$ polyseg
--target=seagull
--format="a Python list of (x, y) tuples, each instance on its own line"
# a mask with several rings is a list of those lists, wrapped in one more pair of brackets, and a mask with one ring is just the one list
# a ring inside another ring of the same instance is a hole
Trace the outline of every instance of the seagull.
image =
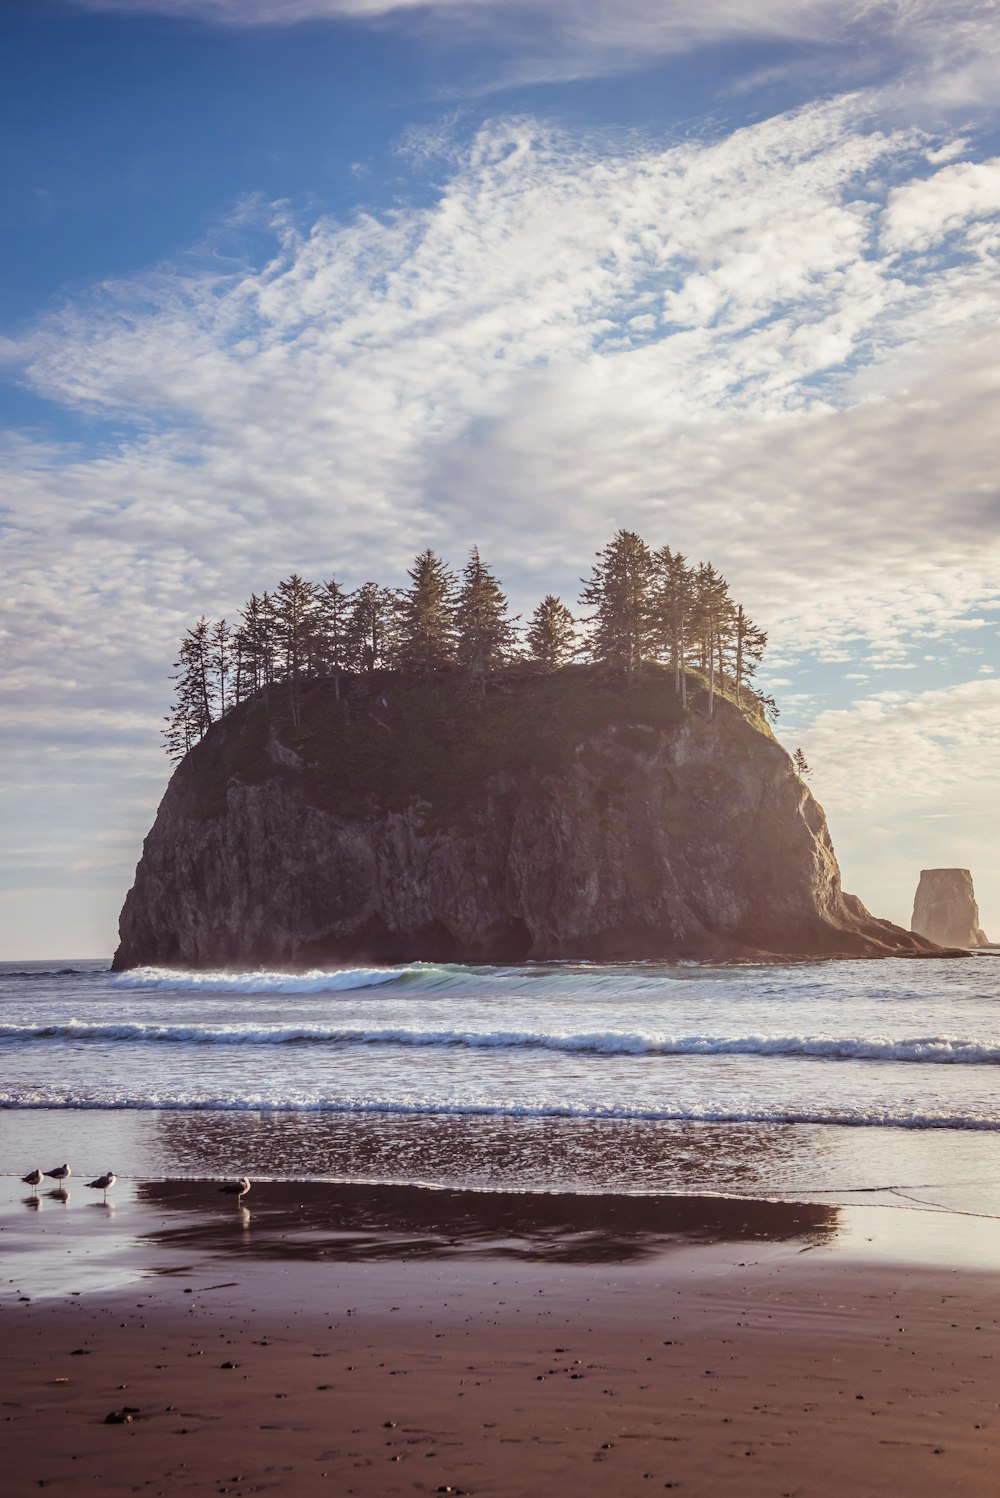
[(237, 1204), (240, 1205), (243, 1197), (249, 1192), (251, 1185), (250, 1179), (243, 1177), (237, 1180), (227, 1182), (221, 1186), (220, 1192), (237, 1197)]
[(52, 1178), (57, 1184), (57, 1188), (62, 1187), (64, 1183), (72, 1173), (71, 1168), (66, 1162), (60, 1166), (44, 1172), (46, 1176)]
[(43, 1177), (42, 1171), (37, 1167), (21, 1178), (23, 1184), (29, 1185), (33, 1192), (37, 1191), (38, 1186), (42, 1183)]
[(117, 1177), (114, 1171), (109, 1171), (87, 1184), (88, 1189), (102, 1190), (104, 1194), (104, 1201), (106, 1202), (107, 1193), (116, 1183)]

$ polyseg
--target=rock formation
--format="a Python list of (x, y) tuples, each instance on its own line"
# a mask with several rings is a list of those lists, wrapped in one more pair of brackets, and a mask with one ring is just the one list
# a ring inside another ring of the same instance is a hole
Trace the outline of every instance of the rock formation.
[(990, 945), (979, 924), (979, 911), (975, 897), (971, 872), (962, 868), (922, 869), (915, 897), (911, 926), (912, 931), (940, 945), (971, 948)]
[(576, 666), (550, 677), (514, 676), (481, 697), (446, 682), (407, 686), (387, 676), (315, 683), (305, 692), (293, 730), (282, 686), (259, 693), (214, 726), (177, 768), (164, 796), (121, 916), (117, 969), (143, 964), (304, 966), (339, 961), (703, 958), (725, 959), (766, 955), (878, 955), (934, 952), (932, 944), (872, 915), (844, 892), (823, 812), (764, 723), (718, 697), (710, 720), (701, 702), (682, 714), (666, 672), (652, 673), (630, 692)]

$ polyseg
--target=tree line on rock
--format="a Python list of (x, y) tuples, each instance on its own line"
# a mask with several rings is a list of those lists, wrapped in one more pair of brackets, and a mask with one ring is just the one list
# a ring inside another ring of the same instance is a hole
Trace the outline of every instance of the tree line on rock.
[(549, 593), (536, 607), (525, 625), (511, 615), (503, 588), (475, 546), (458, 576), (429, 548), (415, 558), (405, 586), (396, 590), (370, 580), (349, 592), (334, 578), (315, 584), (294, 573), (269, 592), (253, 594), (240, 611), (238, 624), (201, 618), (183, 635), (173, 676), (174, 700), (163, 731), (168, 755), (179, 760), (217, 718), (266, 687), (282, 682), (286, 686), (292, 724), (299, 727), (302, 687), (314, 678), (331, 678), (339, 696), (343, 676), (390, 669), (409, 679), (428, 680), (450, 672), (481, 692), (489, 681), (518, 664), (549, 673), (575, 660), (586, 660), (631, 684), (648, 662), (668, 666), (679, 698), (687, 706), (688, 672), (698, 672), (707, 691), (707, 712), (711, 715), (717, 690), (728, 691), (742, 704), (775, 718), (776, 704), (752, 685), (768, 639), (731, 597), (725, 578), (709, 563), (694, 564), (667, 546), (652, 550), (636, 533), (623, 529), (599, 553), (579, 600), (591, 612), (578, 619), (560, 598)]

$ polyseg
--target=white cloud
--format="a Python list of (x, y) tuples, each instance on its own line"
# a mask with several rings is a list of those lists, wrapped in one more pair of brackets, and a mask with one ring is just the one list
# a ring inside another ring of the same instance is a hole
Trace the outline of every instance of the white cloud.
[[(121, 756), (153, 753), (176, 635), (201, 610), (217, 616), (289, 570), (396, 581), (415, 550), (431, 543), (457, 560), (477, 540), (522, 608), (553, 586), (571, 598), (589, 554), (620, 523), (717, 563), (772, 636), (785, 668), (804, 650), (851, 666), (873, 640), (880, 661), (906, 666), (912, 642), (994, 639), (980, 611), (999, 599), (997, 462), (1000, 279), (994, 260), (977, 252), (986, 219), (955, 218), (951, 159), (928, 178), (927, 141), (918, 131), (873, 129), (853, 97), (772, 119), (719, 140), (666, 147), (573, 139), (530, 120), (498, 120), (477, 133), (431, 206), (298, 227), (276, 210), (274, 258), (230, 272), (164, 267), (130, 282), (107, 283), (0, 345), (0, 353), (36, 393), (93, 416), (107, 440), (100, 452), (10, 438), (2, 454), (9, 511), (0, 629), (7, 629), (3, 701), (25, 747), (24, 774), (59, 740), (59, 724), (108, 749), (85, 762), (96, 806), (111, 797)], [(949, 243), (947, 256), (888, 254), (881, 237), (899, 190), (941, 180), (920, 207), (921, 243)]]
[[(955, 231), (967, 230), (971, 222), (994, 220), (1000, 211), (1000, 157), (983, 162), (964, 162), (944, 167), (928, 179), (905, 184), (892, 190), (883, 218), (882, 245), (889, 251), (924, 251)], [(989, 249), (996, 249), (996, 232), (994, 227)]]

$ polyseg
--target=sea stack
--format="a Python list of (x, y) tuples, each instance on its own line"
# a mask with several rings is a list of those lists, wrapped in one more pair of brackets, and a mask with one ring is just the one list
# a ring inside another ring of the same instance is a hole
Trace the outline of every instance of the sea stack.
[(940, 945), (974, 948), (989, 945), (988, 939), (979, 924), (979, 911), (975, 897), (971, 871), (963, 868), (922, 869), (915, 897), (911, 926), (912, 931)]
[(649, 671), (632, 690), (576, 666), (549, 676), (510, 673), (502, 688), (479, 697), (458, 682), (400, 683), (388, 674), (310, 685), (293, 726), (283, 686), (263, 690), (215, 724), (175, 770), (122, 912), (117, 970), (142, 964), (310, 966), (330, 962), (518, 962), (527, 959), (700, 959), (937, 953), (934, 944), (872, 915), (842, 889), (825, 816), (764, 720), (717, 696), (712, 714), (704, 694), (684, 710), (667, 671)]

